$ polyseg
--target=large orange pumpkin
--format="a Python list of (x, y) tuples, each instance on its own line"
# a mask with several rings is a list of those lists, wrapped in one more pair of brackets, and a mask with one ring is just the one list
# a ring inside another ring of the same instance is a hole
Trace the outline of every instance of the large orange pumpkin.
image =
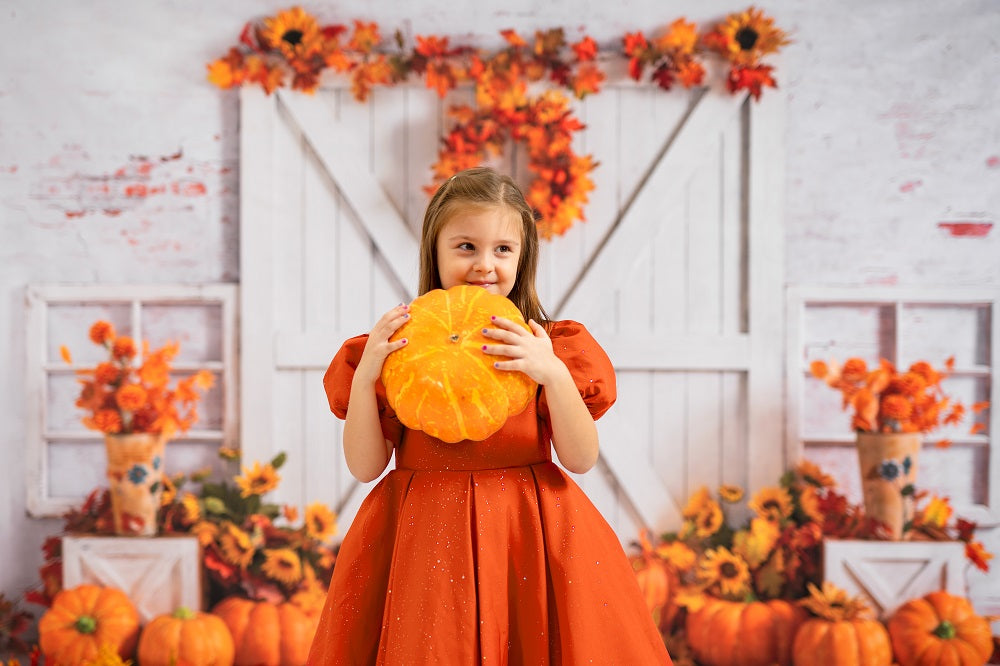
[(287, 602), (277, 604), (264, 601), (254, 601), (238, 597), (229, 597), (222, 600), (212, 609), (212, 613), (219, 616), (230, 630), (235, 648), (234, 666), (304, 666), (319, 622), (319, 614), (307, 615), (298, 605)]
[(101, 647), (108, 646), (124, 658), (131, 657), (135, 649), (139, 633), (139, 616), (133, 604), (125, 593), (118, 589), (86, 584), (60, 591), (38, 623), (40, 651), (53, 666), (75, 666), (96, 658)]
[(953, 664), (957, 666), (983, 665), (990, 658), (993, 647), (990, 626), (986, 619), (976, 614), (966, 598), (937, 590), (917, 599), (910, 600), (894, 612), (888, 622), (888, 628), (896, 658), (900, 666), (930, 666), (940, 664)]
[(408, 345), (388, 356), (383, 365), (382, 378), (388, 401), (404, 425), (450, 443), (468, 439), (478, 441), (485, 439), (500, 429), (509, 417), (523, 411), (535, 395), (537, 384), (521, 372), (502, 371), (493, 367), (494, 362), (503, 358), (484, 354), (482, 346), (497, 343), (481, 334), (483, 329), (492, 327), (491, 316), (505, 317), (529, 329), (516, 306), (508, 299), (479, 287), (461, 285), (445, 290), (433, 290), (418, 297), (410, 305), (411, 320), (392, 336), (393, 340), (404, 337), (408, 339)]
[(805, 609), (782, 600), (739, 602), (709, 598), (701, 609), (688, 614), (686, 623), (687, 639), (697, 661), (704, 666), (790, 666), (792, 662), (792, 647), (795, 633), (806, 618)]
[(180, 664), (187, 666), (232, 666), (234, 659), (234, 643), (228, 628), (221, 618), (215, 615), (181, 607), (173, 613), (156, 616), (143, 628), (138, 647), (138, 661), (143, 666), (173, 666)]
[(821, 588), (811, 583), (807, 585), (810, 594), (799, 603), (817, 616), (804, 622), (796, 634), (793, 646), (793, 663), (797, 666), (889, 666), (892, 662), (892, 651), (888, 633), (883, 625), (872, 617), (871, 609), (861, 596), (853, 596), (829, 581), (824, 581)]
[(640, 537), (641, 553), (630, 558), (637, 582), (655, 622), (663, 633), (668, 634), (672, 633), (673, 623), (680, 609), (674, 601), (679, 585), (679, 578), (674, 568), (655, 554), (647, 530), (642, 530)]

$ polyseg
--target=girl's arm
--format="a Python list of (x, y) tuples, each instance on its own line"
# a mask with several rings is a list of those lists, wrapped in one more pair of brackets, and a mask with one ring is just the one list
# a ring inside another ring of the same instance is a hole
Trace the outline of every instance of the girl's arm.
[(548, 405), (554, 447), (560, 462), (571, 472), (582, 473), (590, 470), (596, 463), (599, 451), (598, 437), (596, 425), (567, 367), (553, 352), (551, 340), (542, 326), (529, 320), (530, 333), (511, 321), (498, 317), (493, 322), (499, 329), (487, 329), (486, 335), (505, 344), (488, 345), (485, 352), (507, 357), (511, 360), (497, 361), (496, 368), (504, 370), (517, 370), (525, 373), (543, 387)]
[(380, 425), (375, 387), (380, 375), (385, 358), (392, 352), (404, 346), (407, 342), (405, 338), (390, 343), (389, 337), (409, 320), (408, 306), (400, 305), (383, 315), (370, 332), (366, 345), (353, 377), (344, 428), (343, 439), (345, 460), (352, 475), (362, 482), (372, 481), (383, 472), (391, 457), (393, 444), (384, 438)]

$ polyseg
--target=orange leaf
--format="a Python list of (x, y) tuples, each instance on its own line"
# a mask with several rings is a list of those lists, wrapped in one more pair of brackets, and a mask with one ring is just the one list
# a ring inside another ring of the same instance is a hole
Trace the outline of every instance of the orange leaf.
[(72, 364), (72, 359), (71, 354), (69, 350), (65, 345), (61, 345), (59, 348), (61, 358), (64, 362), (68, 364)]

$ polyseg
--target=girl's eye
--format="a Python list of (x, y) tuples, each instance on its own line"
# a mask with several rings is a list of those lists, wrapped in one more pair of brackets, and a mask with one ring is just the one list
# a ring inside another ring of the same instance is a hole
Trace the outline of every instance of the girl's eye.
[(501, 253), (508, 253), (512, 251), (510, 247), (511, 246), (502, 245), (497, 248), (497, 251)]
[(464, 242), (458, 245), (458, 249), (469, 251), (474, 250), (474, 246), (470, 243), (468, 242)]

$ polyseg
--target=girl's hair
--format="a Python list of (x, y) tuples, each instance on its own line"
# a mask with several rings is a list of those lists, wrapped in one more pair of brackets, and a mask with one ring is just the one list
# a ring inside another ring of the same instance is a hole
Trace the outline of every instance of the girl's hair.
[(458, 173), (441, 185), (432, 198), (425, 213), (421, 238), (419, 295), (441, 287), (436, 247), (441, 228), (457, 213), (471, 207), (480, 208), (500, 207), (519, 217), (521, 222), (521, 237), (522, 245), (514, 285), (508, 297), (518, 308), (526, 320), (532, 319), (541, 324), (549, 319), (539, 301), (535, 287), (535, 279), (538, 261), (539, 244), (534, 214), (518, 187), (511, 178), (487, 167), (476, 167)]

